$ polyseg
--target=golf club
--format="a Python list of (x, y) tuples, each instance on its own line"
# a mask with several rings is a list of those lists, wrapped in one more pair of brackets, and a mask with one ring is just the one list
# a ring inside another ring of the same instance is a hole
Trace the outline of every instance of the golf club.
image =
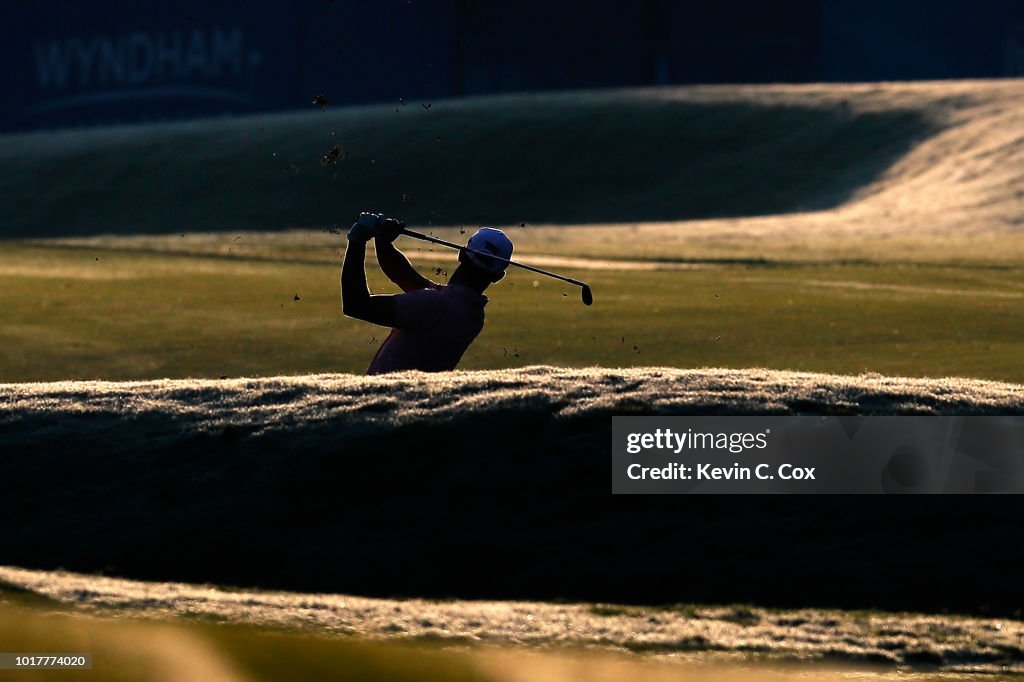
[(582, 300), (585, 305), (593, 305), (593, 295), (589, 285), (581, 281), (543, 270), (539, 268), (496, 256), (437, 238), (407, 229), (403, 224), (401, 233), (411, 237), (458, 250), (464, 250), (497, 260), (506, 262), (511, 265), (557, 279), (582, 287)]

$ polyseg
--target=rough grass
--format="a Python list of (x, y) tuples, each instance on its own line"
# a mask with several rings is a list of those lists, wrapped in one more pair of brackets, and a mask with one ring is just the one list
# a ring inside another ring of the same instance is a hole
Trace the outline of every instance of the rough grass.
[[(772, 605), (909, 608), (1011, 614), (1019, 605), (1019, 511), (1014, 497), (901, 499), (759, 497), (702, 499), (685, 496), (620, 497), (609, 495), (611, 414), (1023, 414), (1024, 388), (1018, 385), (953, 379), (925, 380), (870, 376), (848, 377), (755, 370), (593, 369), (530, 369), (433, 375), (413, 373), (371, 378), (340, 375), (216, 381), (72, 382), (0, 385), (0, 449), (5, 475), (0, 484), (0, 509), (9, 563), (165, 579), (384, 595), (583, 599), (602, 602), (748, 602)], [(941, 557), (941, 566), (920, 579), (924, 557)]]
[[(854, 677), (872, 682), (891, 678), (879, 669), (747, 661), (680, 659), (668, 656), (639, 658), (607, 651), (584, 650), (561, 643), (539, 650), (493, 643), (473, 646), (437, 639), (427, 642), (372, 641), (367, 638), (340, 638), (309, 620), (303, 628), (259, 627), (248, 625), (207, 623), (170, 618), (172, 612), (160, 613), (162, 623), (138, 617), (153, 616), (153, 610), (130, 608), (124, 614), (129, 618), (112, 618), (109, 610), (34, 610), (0, 605), (0, 639), (10, 650), (42, 652), (92, 652), (93, 670), (4, 672), (4, 680), (99, 680), (106, 682), (157, 680), (168, 682), (250, 682), (292, 680), (299, 682), (387, 680), (391, 682), (562, 682), (585, 680), (596, 682), (667, 682), (681, 678), (701, 682), (727, 679), (742, 682), (783, 682), (794, 679), (833, 682)], [(901, 679), (925, 682), (944, 679), (944, 674), (901, 672)], [(206, 595), (216, 598), (218, 591), (206, 589)]]
[[(279, 632), (377, 640), (430, 642), (453, 645), (494, 645), (552, 649), (626, 651), (681, 662), (693, 662), (695, 652), (709, 662), (729, 660), (726, 654), (757, 662), (842, 663), (871, 663), (954, 672), (1024, 673), (1024, 651), (1021, 647), (1024, 625), (1017, 620), (969, 618), (906, 613), (848, 612), (825, 610), (771, 610), (757, 607), (681, 605), (652, 607), (524, 602), (450, 601), (372, 599), (348, 595), (234, 590), (178, 583), (153, 583), (58, 572), (46, 572), (0, 567), (0, 578), (56, 608), (73, 609), (101, 617), (156, 618), (255, 626)], [(339, 650), (359, 649), (349, 644)]]

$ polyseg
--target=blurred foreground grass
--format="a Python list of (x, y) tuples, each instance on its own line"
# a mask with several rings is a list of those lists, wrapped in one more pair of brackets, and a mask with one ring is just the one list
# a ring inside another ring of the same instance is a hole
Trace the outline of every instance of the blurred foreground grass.
[[(658, 659), (652, 656), (616, 655), (564, 648), (547, 652), (509, 645), (460, 644), (444, 646), (439, 642), (396, 643), (290, 630), (278, 630), (196, 621), (157, 621), (66, 611), (57, 606), (0, 597), (0, 638), (0, 648), (9, 653), (92, 653), (92, 670), (44, 670), (0, 671), (0, 679), (45, 681), (86, 679), (107, 682), (128, 682), (146, 680), (202, 682), (309, 681), (315, 680), (413, 682), (511, 682), (610, 681), (655, 682), (684, 679), (699, 682), (716, 680), (780, 682), (797, 679), (827, 682), (838, 680), (927, 682), (971, 678), (963, 674), (918, 673), (880, 668), (837, 668), (814, 665), (781, 665), (748, 657)], [(985, 680), (997, 682), (1004, 676), (987, 674)]]
[[(873, 372), (910, 376), (959, 376), (1024, 382), (1024, 321), (1019, 314), (1024, 298), (1024, 270), (1005, 260), (950, 261), (921, 246), (922, 260), (831, 262), (802, 259), (674, 265), (675, 270), (549, 267), (592, 283), (596, 301), (592, 308), (581, 305), (577, 288), (517, 269), (491, 291), (486, 330), (462, 359), (465, 370), (537, 364), (584, 366), (760, 367), (841, 373)], [(172, 238), (108, 238), (77, 243), (9, 242), (0, 245), (0, 301), (6, 316), (0, 331), (0, 381), (246, 376), (326, 372), (363, 372), (387, 330), (341, 316), (338, 280), (342, 238), (287, 248), (285, 237), (246, 240), (219, 235), (181, 237), (176, 250)], [(455, 264), (452, 251), (422, 252), (413, 260), (428, 275), (441, 282)], [(370, 260), (368, 271), (373, 292), (394, 292)], [(602, 243), (601, 228), (590, 228), (591, 242)]]
[(191, 682), (229, 682), (249, 680), (371, 680), (460, 682), (493, 680), (462, 657), (446, 654), (435, 647), (362, 642), (207, 623), (166, 623), (135, 620), (119, 620), (54, 612), (46, 613), (15, 607), (0, 608), (0, 642), (4, 651), (43, 653), (92, 653), (92, 670), (33, 670), (0, 672), (0, 679), (50, 680), (87, 679), (113, 682), (143, 680), (187, 680)]

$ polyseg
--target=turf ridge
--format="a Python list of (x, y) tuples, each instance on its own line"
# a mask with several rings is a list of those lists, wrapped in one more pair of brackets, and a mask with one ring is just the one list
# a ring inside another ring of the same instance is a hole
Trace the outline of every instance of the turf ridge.
[[(1024, 414), (1024, 386), (974, 380), (822, 375), (763, 370), (569, 369), (537, 366), (515, 370), (382, 376), (320, 375), (257, 379), (9, 384), (0, 386), (0, 425), (5, 476), (0, 487), (0, 510), (10, 563), (42, 568), (58, 567), (136, 577), (364, 594), (480, 598), (568, 598), (607, 602), (748, 602), (766, 605), (936, 609), (935, 590), (943, 592), (942, 608), (963, 612), (1012, 613), (1021, 591), (1015, 568), (1024, 557), (1016, 538), (1024, 518), (1013, 497), (718, 497), (676, 496), (622, 497), (610, 495), (610, 416), (620, 414)], [(927, 557), (941, 557), (941, 571), (921, 567)], [(60, 543), (38, 543), (40, 537), (62, 537)]]

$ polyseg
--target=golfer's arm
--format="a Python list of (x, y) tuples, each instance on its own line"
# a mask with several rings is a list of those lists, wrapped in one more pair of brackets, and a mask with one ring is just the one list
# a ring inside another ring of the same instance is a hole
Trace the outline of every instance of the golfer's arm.
[(384, 326), (394, 327), (396, 323), (394, 297), (389, 295), (371, 295), (367, 285), (364, 266), (366, 243), (357, 241), (349, 241), (344, 258), (341, 276), (341, 293), (343, 313), (347, 316)]
[(375, 245), (377, 262), (385, 275), (405, 292), (426, 288), (435, 285), (432, 281), (418, 273), (404, 254), (399, 251), (392, 243), (377, 241)]

